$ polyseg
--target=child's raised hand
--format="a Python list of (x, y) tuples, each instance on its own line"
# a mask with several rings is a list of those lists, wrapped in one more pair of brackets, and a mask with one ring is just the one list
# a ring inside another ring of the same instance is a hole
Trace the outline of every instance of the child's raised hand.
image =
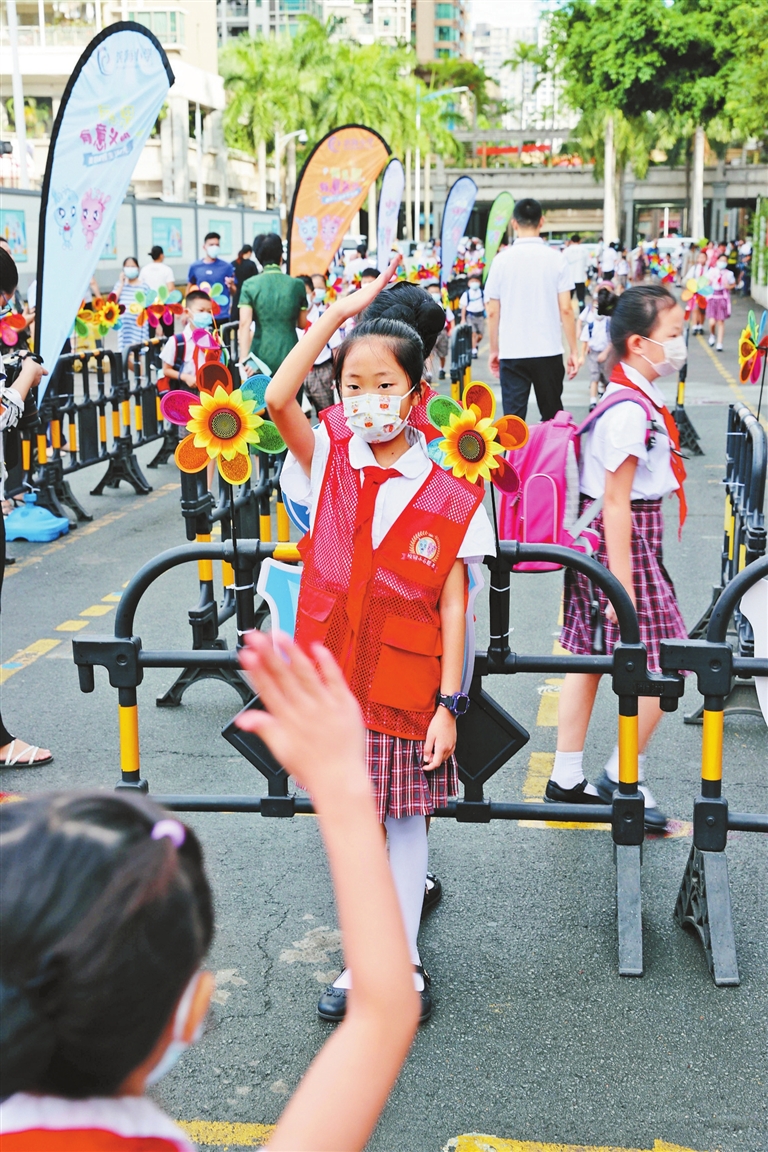
[(397, 268), (402, 262), (402, 254), (397, 254), (391, 261), (386, 270), (372, 283), (340, 299), (333, 307), (346, 319), (353, 317), (363, 311), (390, 282), (394, 275)]
[(333, 656), (319, 644), (313, 646), (313, 662), (285, 635), (277, 634), (275, 638), (253, 630), (245, 638), (245, 646), (240, 653), (240, 662), (266, 710), (251, 709), (237, 720), (239, 728), (258, 734), (285, 769), (309, 789), (318, 808), (338, 803), (352, 794), (369, 793), (365, 764), (364, 728), (360, 711)]

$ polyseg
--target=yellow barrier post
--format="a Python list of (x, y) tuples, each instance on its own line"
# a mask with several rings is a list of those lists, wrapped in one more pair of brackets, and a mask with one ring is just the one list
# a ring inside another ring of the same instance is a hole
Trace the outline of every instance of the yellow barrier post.
[(136, 788), (141, 785), (137, 693), (135, 688), (118, 688), (119, 732), (121, 772), (120, 787)]

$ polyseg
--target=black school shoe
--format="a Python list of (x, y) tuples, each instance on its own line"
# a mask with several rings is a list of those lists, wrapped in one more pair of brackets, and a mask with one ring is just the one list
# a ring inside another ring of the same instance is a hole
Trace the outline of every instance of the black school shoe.
[(597, 796), (585, 794), (585, 789), (589, 781), (584, 779), (571, 789), (563, 788), (550, 779), (547, 784), (544, 798), (545, 802), (554, 804), (563, 803), (589, 805), (612, 804), (612, 792), (606, 800), (599, 790)]
[[(317, 1009), (318, 1015), (322, 1020), (333, 1023), (338, 1023), (343, 1020), (346, 1012), (346, 1002), (347, 990), (328, 985), (319, 999)], [(432, 1014), (433, 1002), (431, 991), (431, 979), (423, 966), (414, 966), (414, 970), (420, 974), (424, 981), (424, 988), (420, 993), (420, 1010), (419, 1025), (427, 1022)]]
[[(663, 833), (666, 829), (668, 818), (657, 806), (649, 808), (646, 803), (644, 814), (645, 829), (650, 832)], [(613, 792), (619, 786), (608, 778), (604, 770), (602, 774), (595, 783), (595, 787), (601, 799), (608, 803), (612, 803)]]
[(443, 893), (441, 881), (435, 874), (428, 872), (421, 917), (422, 922), (436, 906), (440, 903)]

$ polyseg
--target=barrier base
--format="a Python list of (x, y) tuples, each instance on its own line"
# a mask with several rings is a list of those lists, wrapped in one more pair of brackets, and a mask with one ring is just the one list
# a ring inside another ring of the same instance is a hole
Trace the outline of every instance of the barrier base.
[(677, 405), (672, 414), (679, 432), (681, 449), (686, 451), (695, 456), (701, 456), (705, 454), (699, 444), (700, 438), (693, 425), (684, 407)]
[(696, 931), (702, 943), (709, 971), (717, 986), (735, 986), (740, 984), (733, 928), (727, 861), (725, 852), (703, 851), (694, 846), (691, 850), (675, 907), (675, 920), (682, 928)]
[(92, 496), (101, 496), (105, 487), (117, 489), (123, 480), (131, 485), (137, 495), (145, 495), (153, 490), (142, 473), (129, 436), (121, 439), (117, 455), (111, 459), (106, 473), (91, 492)]
[[(763, 714), (758, 702), (754, 678), (749, 680), (738, 680), (734, 682), (730, 692), (725, 698), (723, 711), (725, 716), (748, 715), (763, 719)], [(704, 706), (703, 705), (694, 712), (684, 715), (684, 723), (690, 725), (701, 725), (703, 721)]]
[[(93, 516), (87, 513), (74, 495), (68, 482), (64, 477), (61, 461), (41, 466), (39, 485), (36, 502), (39, 507), (45, 508), (55, 515), (69, 519), (71, 528), (76, 528), (79, 522), (89, 522), (93, 520)], [(74, 512), (74, 522), (70, 514)]]
[[(237, 669), (222, 667), (199, 667), (185, 666), (165, 694), (156, 698), (156, 707), (176, 707), (181, 706), (183, 695), (190, 686), (206, 679), (219, 680), (233, 687), (240, 696), (243, 703), (247, 704), (253, 697), (253, 693)], [(224, 638), (219, 638), (203, 645), (203, 649), (224, 650), (227, 646)]]
[(632, 845), (614, 844), (617, 890), (618, 962), (620, 976), (643, 976), (643, 960), (641, 882), (642, 845)]
[(147, 467), (153, 469), (161, 465), (167, 464), (172, 457), (179, 442), (175, 428), (171, 431), (165, 431), (159, 450)]

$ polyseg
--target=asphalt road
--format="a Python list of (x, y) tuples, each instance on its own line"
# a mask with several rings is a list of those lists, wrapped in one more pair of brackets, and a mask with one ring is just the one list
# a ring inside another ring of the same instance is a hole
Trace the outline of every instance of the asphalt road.
[[(436, 820), (431, 833), (431, 863), (443, 881), (446, 898), (422, 931), (422, 955), (434, 982), (436, 1006), (432, 1021), (421, 1031), (370, 1147), (374, 1152), (498, 1149), (532, 1152), (553, 1146), (647, 1149), (675, 1145), (698, 1152), (764, 1152), (768, 1145), (768, 846), (765, 836), (730, 834), (728, 853), (741, 986), (717, 989), (708, 975), (700, 943), (677, 928), (671, 916), (690, 846), (690, 818), (699, 775), (700, 728), (683, 725), (683, 713), (699, 706), (694, 684), (688, 684), (682, 710), (666, 718), (652, 746), (647, 773), (660, 803), (676, 821), (674, 836), (646, 842), (643, 875), (645, 977), (625, 980), (617, 975), (614, 873), (610, 832), (505, 823), (475, 826)], [(314, 1015), (320, 987), (339, 970), (340, 950), (331, 890), (314, 818), (264, 821), (259, 817), (223, 814), (188, 817), (201, 837), (216, 894), (217, 934), (209, 962), (219, 976), (215, 1003), (204, 1039), (155, 1090), (169, 1114), (188, 1123), (201, 1148), (240, 1148), (260, 1144), (329, 1030)], [(55, 765), (37, 770), (0, 770), (0, 789), (10, 791), (113, 786), (118, 777), (117, 698), (99, 669), (93, 695), (80, 694), (69, 642), (75, 630), (85, 635), (111, 631), (117, 596), (141, 563), (184, 538), (176, 470), (171, 464), (151, 474), (154, 493), (139, 499), (126, 489), (92, 498), (95, 469), (74, 478), (73, 486), (95, 520), (53, 545), (13, 544), (16, 565), (8, 570), (2, 617), (3, 716), (18, 735), (54, 749)], [(666, 556), (689, 625), (703, 613), (720, 568), (725, 409), (737, 392), (719, 370), (736, 375), (736, 339), (746, 308), (737, 300), (722, 356), (693, 343), (687, 402), (706, 454), (689, 462), (689, 517), (681, 544), (676, 539), (676, 509), (668, 517)], [(232, 688), (210, 681), (191, 689), (180, 710), (157, 709), (154, 700), (173, 680), (169, 671), (148, 670), (139, 694), (143, 772), (153, 792), (262, 792), (258, 775), (218, 734), (240, 706)], [(542, 675), (492, 679), (485, 687), (531, 732), (530, 744), (492, 779), (486, 793), (496, 800), (540, 796), (555, 746), (557, 686)], [(766, 728), (757, 717), (738, 717), (725, 722), (725, 794), (740, 811), (766, 810)], [(512, 646), (522, 653), (550, 653), (556, 638), (562, 576), (513, 576)], [(196, 602), (195, 571), (177, 569), (151, 588), (138, 611), (137, 628), (145, 647), (188, 647), (186, 610)], [(594, 778), (616, 739), (616, 706), (608, 686), (603, 687), (589, 735), (585, 765)], [(566, 406), (581, 416), (588, 392), (584, 373), (566, 389)], [(480, 603), (478, 641), (488, 636), (485, 605)], [(481, 356), (474, 377), (488, 380), (487, 363)], [(481, 1132), (494, 1140), (459, 1139)]]

